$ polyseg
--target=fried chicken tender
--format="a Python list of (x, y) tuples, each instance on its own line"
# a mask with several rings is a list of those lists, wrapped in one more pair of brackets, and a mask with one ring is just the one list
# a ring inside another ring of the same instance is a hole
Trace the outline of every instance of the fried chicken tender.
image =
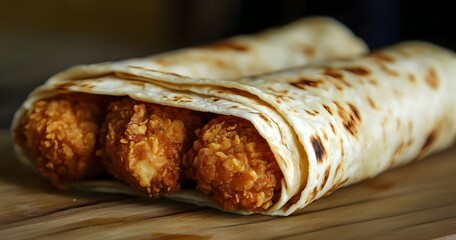
[(103, 172), (101, 164), (95, 155), (98, 129), (101, 121), (102, 114), (96, 97), (84, 94), (67, 94), (51, 99), (41, 100), (35, 103), (26, 115), (22, 126), (24, 141), (24, 145), (30, 150), (30, 154), (34, 157), (37, 170), (43, 176), (49, 180), (55, 186), (62, 189), (66, 188), (66, 182), (83, 179)]
[(281, 185), (282, 174), (276, 161), (267, 143), (249, 121), (231, 116), (221, 116), (212, 120), (197, 134), (198, 138), (194, 143), (193, 147), (184, 158), (184, 163), (188, 177), (197, 181), (197, 188), (211, 196), (216, 204), (227, 210), (246, 210), (259, 212), (267, 209), (278, 199)]
[(182, 170), (182, 156), (191, 146), (191, 142), (195, 139), (194, 129), (202, 127), (201, 118), (194, 112), (188, 110), (142, 102), (126, 97), (119, 101), (112, 102), (102, 128), (101, 141), (104, 146), (98, 153), (102, 157), (102, 161), (107, 170), (118, 179), (123, 181), (139, 191), (146, 192), (152, 197), (157, 197), (163, 194), (175, 192), (180, 189)]

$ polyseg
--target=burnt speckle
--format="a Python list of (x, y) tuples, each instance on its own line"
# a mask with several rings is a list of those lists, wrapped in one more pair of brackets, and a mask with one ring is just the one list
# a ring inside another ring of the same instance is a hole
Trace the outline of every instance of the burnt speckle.
[(377, 86), (378, 85), (378, 81), (375, 79), (368, 79), (368, 82), (372, 85)]
[(429, 86), (434, 89), (437, 89), (439, 86), (439, 80), (436, 72), (435, 69), (431, 68), (430, 68), (427, 73), (426, 76), (426, 81)]
[(309, 110), (305, 110), (306, 113), (310, 115), (314, 116), (317, 115), (313, 112)]
[(348, 71), (354, 74), (361, 76), (366, 76), (370, 74), (370, 71), (369, 70), (362, 67), (346, 67), (344, 68), (343, 69), (343, 70)]
[(328, 141), (329, 140), (328, 133), (327, 135), (326, 131), (322, 130), (323, 135), (325, 140)]
[(317, 197), (318, 193), (319, 192), (317, 187), (315, 187), (312, 191), (310, 195), (309, 196), (309, 202), (313, 200)]
[(264, 120), (264, 121), (268, 123), (268, 125), (271, 125), (271, 122), (269, 118), (265, 115), (261, 113), (259, 113), (260, 118)]
[(415, 83), (416, 82), (416, 78), (414, 74), (410, 73), (409, 75), (408, 73), (408, 79), (411, 83)]
[(374, 52), (370, 54), (369, 55), (369, 56), (376, 59), (380, 61), (391, 63), (392, 63), (396, 60), (393, 57), (384, 53), (378, 52)]
[(211, 97), (211, 100), (214, 102), (220, 101), (221, 99), (217, 97)]
[(349, 103), (348, 104), (350, 110), (348, 111), (344, 108), (338, 103), (334, 102), (338, 109), (339, 116), (341, 117), (342, 123), (344, 127), (352, 136), (356, 137), (358, 132), (358, 127), (361, 121), (361, 116), (359, 110), (353, 105)]
[[(340, 142), (341, 156), (341, 161), (343, 161), (345, 157), (345, 150), (343, 138), (340, 138)], [(337, 172), (337, 169), (336, 170)]]
[(59, 91), (64, 91), (69, 90), (70, 87), (74, 85), (73, 84), (72, 82), (65, 82), (67, 83), (63, 83), (56, 86), (55, 89)]
[(249, 48), (247, 45), (239, 43), (240, 42), (230, 41), (221, 41), (223, 42), (213, 43), (215, 44), (204, 45), (202, 48), (210, 49), (218, 51), (232, 51), (245, 52), (249, 50)]
[(432, 130), (434, 131), (431, 131), (424, 142), (418, 155), (418, 158), (421, 158), (425, 156), (432, 145), (435, 141), (437, 137), (437, 130)]
[(339, 175), (343, 173), (341, 172), (342, 170), (342, 163), (340, 162), (337, 166), (336, 170), (335, 175)]
[(394, 77), (398, 77), (400, 75), (399, 72), (396, 71), (390, 68), (384, 64), (382, 63), (384, 62), (378, 62), (380, 69), (387, 74)]
[(228, 67), (228, 66), (227, 62), (224, 61), (220, 59), (215, 59), (213, 62), (214, 64), (221, 68)]
[(268, 90), (274, 94), (278, 94), (285, 95), (289, 93), (289, 90), (286, 89), (282, 90), (276, 89), (271, 87), (267, 87)]
[(395, 163), (396, 158), (406, 149), (407, 145), (406, 143), (402, 142), (400, 143), (399, 143), (394, 151), (393, 156), (391, 163), (392, 167)]
[(177, 95), (178, 96), (174, 96), (172, 99), (173, 101), (180, 102), (191, 102), (193, 101), (191, 97), (186, 95)]
[(316, 49), (311, 46), (304, 46), (303, 51), (304, 49), (304, 54), (308, 56), (314, 56), (316, 52), (315, 50)]
[(370, 107), (374, 108), (372, 109), (377, 109), (377, 105), (376, 104), (373, 100), (372, 98), (368, 97), (367, 96), (368, 105), (369, 103)]
[(354, 115), (357, 120), (361, 122), (361, 115), (357, 107), (350, 103), (348, 103), (348, 105)]
[(316, 88), (323, 82), (319, 80), (305, 79), (307, 78), (300, 78), (297, 82), (291, 83), (290, 84), (296, 87), (301, 89), (305, 89), (309, 87)]
[(314, 149), (315, 154), (317, 162), (321, 164), (326, 156), (326, 151), (324, 146), (319, 136), (317, 135), (310, 137), (310, 139), (311, 143)]
[[(344, 79), (344, 77), (341, 71), (337, 69), (328, 67), (327, 67), (323, 69), (323, 74), (331, 77), (339, 81), (348, 87), (352, 87), (352, 85)], [(339, 90), (341, 90), (340, 88)]]
[(334, 125), (331, 123), (330, 124), (331, 129), (334, 134), (336, 133)]
[(323, 189), (327, 183), (327, 182), (329, 178), (330, 172), (330, 168), (328, 167), (325, 171), (324, 177), (321, 187), (321, 189)]
[(333, 114), (331, 108), (328, 106), (324, 104), (323, 105), (323, 106), (327, 112), (331, 115)]

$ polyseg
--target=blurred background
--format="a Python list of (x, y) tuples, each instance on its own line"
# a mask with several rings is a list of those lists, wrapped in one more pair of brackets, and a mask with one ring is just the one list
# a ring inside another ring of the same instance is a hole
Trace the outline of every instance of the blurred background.
[(220, 39), (235, 35), (253, 33), (273, 26), (282, 25), (303, 17), (313, 15), (325, 15), (334, 17), (349, 27), (373, 49), (408, 39), (423, 39), (456, 50), (456, 28), (455, 23), (456, 1), (435, 0), (431, 1), (409, 0), (288, 0), (281, 1), (261, 0), (188, 0), (184, 1), (150, 0), (17, 0), (0, 2), (0, 126), (8, 129), (14, 112), (32, 89), (41, 84), (53, 74), (75, 64), (91, 63), (143, 56)]

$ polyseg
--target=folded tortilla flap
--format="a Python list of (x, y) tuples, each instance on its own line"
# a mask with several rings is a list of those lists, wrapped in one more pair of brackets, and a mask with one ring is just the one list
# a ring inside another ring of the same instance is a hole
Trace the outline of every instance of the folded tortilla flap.
[(368, 50), (367, 45), (342, 24), (332, 18), (315, 16), (302, 19), (281, 27), (277, 27), (257, 34), (240, 36), (214, 43), (180, 50), (153, 56), (148, 58), (135, 59), (119, 62), (118, 64), (141, 67), (179, 74), (184, 76), (228, 79), (263, 73), (306, 64), (326, 59), (343, 58), (360, 55)]

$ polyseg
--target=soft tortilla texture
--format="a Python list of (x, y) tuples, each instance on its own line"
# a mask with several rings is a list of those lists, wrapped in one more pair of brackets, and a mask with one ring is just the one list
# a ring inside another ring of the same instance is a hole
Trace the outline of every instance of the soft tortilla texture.
[(300, 19), (282, 27), (278, 27), (252, 35), (238, 36), (210, 44), (184, 49), (143, 58), (126, 60), (115, 64), (140, 67), (179, 74), (184, 76), (209, 78), (228, 79), (257, 74), (298, 66), (327, 59), (344, 58), (360, 55), (368, 51), (367, 45), (346, 27), (332, 18), (317, 16)]
[[(406, 42), (355, 59), (334, 61), (274, 73), (232, 80), (216, 80), (186, 77), (122, 64), (100, 64), (74, 67), (53, 77), (45, 84), (34, 91), (16, 114), (15, 124), (37, 99), (68, 92), (82, 92), (106, 95), (127, 95), (138, 100), (199, 111), (236, 116), (249, 120), (267, 141), (284, 175), (280, 200), (264, 213), (271, 215), (289, 215), (301, 209), (313, 201), (342, 187), (373, 177), (386, 170), (424, 157), (453, 143), (456, 135), (456, 102), (453, 95), (456, 91), (456, 57), (453, 52), (425, 42)], [(75, 187), (106, 192), (132, 193), (124, 185), (114, 181), (76, 182)], [(197, 191), (187, 190), (166, 197), (215, 207), (207, 197)], [(25, 164), (31, 164), (31, 159), (27, 158), (20, 146), (16, 145), (17, 154)], [(243, 215), (251, 212), (236, 212)]]

